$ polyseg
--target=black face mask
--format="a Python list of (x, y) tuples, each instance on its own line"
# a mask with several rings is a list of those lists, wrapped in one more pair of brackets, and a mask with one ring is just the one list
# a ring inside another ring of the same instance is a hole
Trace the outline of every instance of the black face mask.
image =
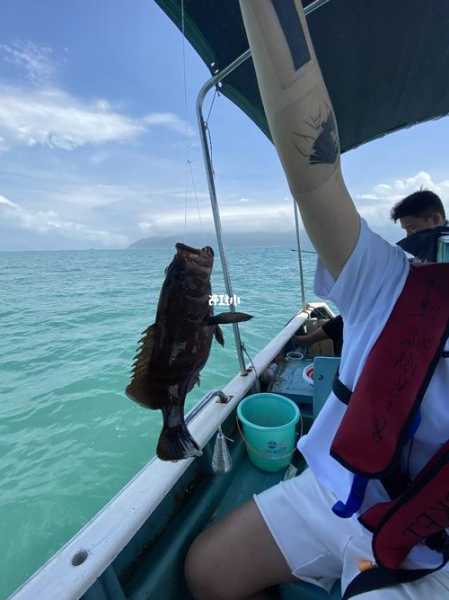
[(445, 225), (429, 229), (419, 231), (401, 240), (397, 243), (403, 250), (423, 261), (428, 262), (437, 262), (438, 239), (441, 235), (445, 235), (449, 234), (449, 225)]

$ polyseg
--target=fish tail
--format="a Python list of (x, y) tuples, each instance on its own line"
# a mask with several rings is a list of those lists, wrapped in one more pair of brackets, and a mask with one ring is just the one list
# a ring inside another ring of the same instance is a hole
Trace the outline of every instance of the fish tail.
[(188, 458), (202, 456), (202, 451), (190, 434), (181, 415), (163, 409), (164, 419), (164, 425), (160, 435), (156, 451), (157, 456), (162, 460), (167, 461), (174, 461)]

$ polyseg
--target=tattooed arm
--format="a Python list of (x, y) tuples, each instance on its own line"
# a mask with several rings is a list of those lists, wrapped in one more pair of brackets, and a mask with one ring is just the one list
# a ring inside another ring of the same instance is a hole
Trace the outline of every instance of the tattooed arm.
[(244, 23), (250, 44), (260, 90), (271, 133), (284, 168), (293, 195), (299, 206), (305, 227), (324, 264), (333, 276), (337, 277), (351, 253), (358, 238), (360, 223), (358, 214), (346, 187), (341, 173), (339, 144), (337, 126), (331, 102), (314, 51), (300, 0), (240, 0)]

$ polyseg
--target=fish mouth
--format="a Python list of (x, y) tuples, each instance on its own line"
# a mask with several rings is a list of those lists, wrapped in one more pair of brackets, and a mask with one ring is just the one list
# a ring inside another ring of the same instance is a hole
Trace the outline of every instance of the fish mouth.
[(209, 246), (204, 247), (200, 249), (194, 248), (187, 245), (183, 243), (176, 243), (176, 249), (182, 251), (190, 253), (196, 255), (200, 256), (205, 254), (213, 257), (214, 255), (213, 249)]

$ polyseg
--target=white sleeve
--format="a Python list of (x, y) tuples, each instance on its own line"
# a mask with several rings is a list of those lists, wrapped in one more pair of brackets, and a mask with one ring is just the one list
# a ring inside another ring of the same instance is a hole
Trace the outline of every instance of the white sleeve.
[(391, 306), (392, 297), (397, 297), (402, 290), (409, 271), (409, 263), (403, 250), (398, 247), (392, 245), (376, 234), (371, 231), (362, 218), (359, 239), (351, 255), (336, 280), (332, 277), (319, 260), (315, 277), (315, 293), (335, 303), (347, 323), (355, 324), (368, 317), (372, 318), (377, 312), (384, 312), (386, 307)]

